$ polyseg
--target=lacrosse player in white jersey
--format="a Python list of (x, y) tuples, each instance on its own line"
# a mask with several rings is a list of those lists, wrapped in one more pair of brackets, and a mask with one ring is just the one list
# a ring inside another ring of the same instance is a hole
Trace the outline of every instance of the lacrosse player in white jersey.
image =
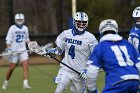
[[(29, 43), (30, 41), (29, 36), (28, 27), (24, 25), (23, 24), (25, 20), (24, 18), (24, 14), (20, 13), (17, 13), (15, 16), (15, 22), (16, 24), (11, 26), (9, 29), (9, 30), (6, 37), (6, 47), (7, 45), (6, 51), (11, 54), (11, 55), (9, 57), (9, 67), (8, 71), (6, 75), (6, 78), (3, 84), (2, 89), (6, 90), (8, 86), (8, 82), (18, 62), (21, 62), (23, 67), (23, 89), (27, 89), (31, 88), (28, 83), (28, 54), (26, 50), (26, 43)], [(20, 53), (14, 54), (12, 56), (12, 53), (14, 53), (14, 52), (18, 52)]]
[[(88, 25), (88, 16), (86, 13), (82, 12), (77, 12), (74, 17), (73, 20), (73, 25), (74, 25), (72, 29), (65, 30), (57, 37), (56, 42), (57, 47), (49, 50), (46, 52), (49, 54), (54, 54), (59, 55), (63, 53), (64, 50), (65, 52), (65, 53), (64, 57), (62, 61), (63, 62), (72, 68), (80, 72), (86, 68), (86, 63), (90, 54), (95, 46), (98, 42), (94, 35), (87, 31), (86, 30), (86, 29)], [(57, 87), (55, 91), (55, 93), (63, 93), (66, 87), (67, 88), (69, 84), (70, 86), (70, 90), (74, 93), (85, 93), (86, 85), (86, 81), (79, 77), (78, 74), (62, 64), (61, 63), (61, 67), (58, 73), (58, 75), (55, 80), (57, 80), (54, 82), (58, 83)], [(93, 91), (88, 93), (97, 93), (97, 90), (95, 85)]]

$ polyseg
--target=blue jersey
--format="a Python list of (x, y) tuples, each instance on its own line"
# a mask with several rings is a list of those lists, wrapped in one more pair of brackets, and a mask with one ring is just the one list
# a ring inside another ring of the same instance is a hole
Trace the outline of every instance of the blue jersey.
[(140, 53), (140, 29), (139, 29), (135, 27), (131, 28), (128, 41), (131, 43), (132, 43), (139, 53)]
[(105, 40), (101, 42), (96, 46), (89, 59), (89, 60), (91, 63), (91, 65), (94, 65), (98, 67), (103, 69), (106, 73), (106, 81), (105, 79), (107, 86), (108, 84), (111, 85), (116, 84), (118, 82), (122, 81), (131, 77), (132, 77), (131, 80), (134, 76), (134, 79), (139, 79), (139, 77), (137, 69), (135, 66), (136, 63), (140, 61), (138, 58), (139, 58), (139, 54), (138, 53), (132, 44), (131, 44), (126, 40), (122, 39), (118, 41), (115, 41)]

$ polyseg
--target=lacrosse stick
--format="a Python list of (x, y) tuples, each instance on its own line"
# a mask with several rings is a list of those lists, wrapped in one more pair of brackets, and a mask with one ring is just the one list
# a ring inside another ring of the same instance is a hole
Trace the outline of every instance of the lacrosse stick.
[(0, 56), (2, 59), (3, 60), (9, 60), (10, 56), (19, 54), (25, 52), (27, 52), (29, 54), (33, 53), (29, 50), (24, 50), (22, 51), (15, 51), (8, 53), (10, 52), (3, 51), (0, 55)]
[(63, 62), (54, 57), (50, 55), (44, 55), (45, 57), (54, 59), (56, 61), (62, 64), (70, 69), (75, 72), (79, 75), (81, 74), (81, 73), (71, 67)]
[(29, 43), (28, 46), (29, 50), (35, 53), (42, 55), (46, 53), (46, 49), (47, 50), (53, 47), (53, 43), (49, 43), (44, 46), (40, 47), (37, 43), (36, 41), (33, 41)]
[(22, 51), (14, 51), (10, 53), (6, 52), (3, 52), (0, 54), (0, 58), (2, 56), (6, 56), (19, 54), (23, 52), (27, 52), (31, 53), (33, 51), (28, 50), (24, 50)]
[(51, 58), (62, 64), (70, 69), (75, 72), (79, 75), (80, 75), (80, 72), (77, 71), (71, 67), (61, 61), (54, 57), (48, 54), (47, 54), (46, 50), (49, 50), (51, 48), (49, 47), (48, 46), (49, 46), (51, 45), (49, 44), (44, 45), (47, 46), (47, 48), (46, 46), (44, 49), (44, 46), (41, 47), (38, 45), (36, 41), (32, 41), (28, 46), (31, 51), (36, 53), (37, 54), (42, 55), (48, 58)]

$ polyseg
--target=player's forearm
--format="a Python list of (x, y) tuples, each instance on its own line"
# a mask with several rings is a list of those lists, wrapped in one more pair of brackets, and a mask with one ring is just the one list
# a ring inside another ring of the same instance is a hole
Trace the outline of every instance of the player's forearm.
[(88, 65), (87, 69), (87, 73), (88, 77), (93, 78), (97, 79), (96, 78), (98, 77), (99, 69), (97, 66), (92, 65)]
[(31, 42), (29, 39), (25, 42), (28, 44)]
[(6, 46), (7, 48), (11, 47), (11, 41), (10, 40), (6, 40)]
[[(88, 65), (87, 70), (87, 81), (88, 91), (94, 91), (96, 88), (96, 83), (98, 75), (99, 69), (99, 68), (93, 65)], [(91, 82), (92, 82), (92, 83), (91, 84)]]
[(138, 52), (139, 52), (138, 46), (139, 48), (139, 42), (140, 42), (138, 38), (137, 37), (133, 37), (133, 39), (130, 35), (129, 37), (128, 40), (132, 45), (133, 43), (133, 45), (136, 49)]
[(9, 48), (11, 47), (11, 44), (7, 43), (6, 42), (6, 47)]

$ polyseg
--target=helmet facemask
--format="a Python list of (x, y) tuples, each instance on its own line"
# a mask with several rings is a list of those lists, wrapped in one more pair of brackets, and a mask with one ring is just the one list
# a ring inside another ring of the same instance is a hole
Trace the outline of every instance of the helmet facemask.
[(135, 26), (140, 29), (140, 17), (136, 17), (135, 19), (134, 17)]
[(22, 25), (24, 22), (25, 21), (24, 16), (23, 14), (16, 14), (15, 17), (15, 23), (18, 25)]
[(77, 12), (74, 17), (74, 18), (73, 22), (75, 23), (73, 23), (76, 29), (76, 34), (80, 34), (84, 33), (86, 28), (87, 28), (88, 24), (88, 17), (86, 13), (82, 12)]
[(133, 17), (135, 24), (136, 27), (140, 29), (140, 6), (138, 7), (136, 7), (133, 11), (132, 17)]
[(74, 24), (77, 30), (78, 29), (80, 31), (84, 31), (88, 25), (88, 21), (83, 21), (75, 20), (75, 23)]

